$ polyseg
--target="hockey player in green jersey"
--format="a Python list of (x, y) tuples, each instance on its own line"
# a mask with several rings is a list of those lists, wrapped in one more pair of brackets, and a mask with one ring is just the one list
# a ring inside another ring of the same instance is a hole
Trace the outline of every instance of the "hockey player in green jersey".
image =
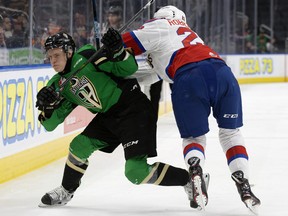
[(50, 79), (47, 85), (41, 89), (37, 95), (36, 107), (41, 111), (38, 119), (47, 131), (52, 131), (60, 124), (76, 106), (83, 106), (96, 115), (84, 130), (71, 141), (67, 160), (61, 185), (43, 196), (38, 207), (61, 206), (67, 204), (72, 198), (88, 166), (88, 159), (91, 154), (98, 150), (109, 153), (113, 152), (116, 147), (122, 144), (125, 157), (125, 176), (134, 184), (152, 184), (166, 186), (183, 186), (187, 190), (192, 190), (189, 174), (185, 169), (177, 168), (170, 165), (158, 162), (151, 165), (147, 163), (147, 158), (156, 156), (156, 116), (151, 103), (145, 94), (141, 92), (138, 82), (134, 79), (123, 79), (136, 72), (138, 67), (132, 51), (123, 47), (120, 33), (110, 28), (100, 41), (106, 46), (104, 50), (81, 70), (68, 82), (63, 86), (61, 85), (72, 73), (83, 65), (96, 51), (92, 45), (85, 45), (76, 52), (74, 40), (67, 33), (61, 32), (49, 37), (45, 43), (46, 55), (57, 74)]

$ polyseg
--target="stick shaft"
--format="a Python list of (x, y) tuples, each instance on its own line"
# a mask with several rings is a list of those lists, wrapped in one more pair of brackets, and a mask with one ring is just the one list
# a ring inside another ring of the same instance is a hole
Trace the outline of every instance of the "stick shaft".
[(92, 0), (93, 15), (94, 29), (94, 34), (96, 46), (96, 50), (99, 50), (100, 46), (100, 30), (99, 23), (97, 17), (97, 5), (96, 0)]
[(145, 10), (153, 4), (155, 0), (150, 0), (147, 4), (140, 9), (134, 16), (119, 29), (120, 34), (121, 33), (129, 26), (141, 15), (144, 10)]

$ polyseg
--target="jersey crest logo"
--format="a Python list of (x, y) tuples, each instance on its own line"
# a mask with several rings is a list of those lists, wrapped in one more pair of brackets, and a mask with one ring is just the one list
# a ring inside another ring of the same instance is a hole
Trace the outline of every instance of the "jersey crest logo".
[(65, 82), (66, 78), (62, 77), (61, 77), (58, 82), (59, 86), (63, 85), (61, 84)]
[(84, 76), (79, 79), (76, 77), (72, 78), (72, 84), (73, 82), (71, 89), (72, 93), (76, 95), (81, 101), (83, 105), (87, 108), (91, 108), (95, 107), (101, 109), (102, 109), (102, 105), (96, 90), (94, 86), (86, 76)]

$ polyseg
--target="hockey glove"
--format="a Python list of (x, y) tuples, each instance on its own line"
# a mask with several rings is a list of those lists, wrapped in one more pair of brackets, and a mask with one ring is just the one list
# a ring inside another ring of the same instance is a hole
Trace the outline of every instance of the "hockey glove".
[(52, 114), (55, 109), (59, 107), (61, 101), (59, 95), (60, 94), (56, 92), (53, 86), (47, 86), (45, 87), (44, 87), (38, 92), (37, 97), (36, 106), (38, 109), (39, 110), (45, 113), (45, 115), (47, 118), (51, 117)]
[(125, 58), (126, 52), (123, 46), (123, 43), (121, 35), (118, 31), (112, 28), (109, 28), (108, 30), (103, 36), (101, 40), (101, 42), (106, 46), (107, 52), (108, 50), (107, 56), (110, 61), (121, 61)]

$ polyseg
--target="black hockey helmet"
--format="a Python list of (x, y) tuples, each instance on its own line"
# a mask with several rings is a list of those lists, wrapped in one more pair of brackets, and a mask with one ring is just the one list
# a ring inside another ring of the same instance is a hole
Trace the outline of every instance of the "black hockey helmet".
[(60, 32), (56, 34), (48, 37), (45, 42), (44, 47), (46, 51), (46, 52), (51, 49), (56, 48), (61, 48), (67, 53), (69, 49), (72, 49), (73, 53), (75, 51), (76, 47), (75, 43), (72, 37), (68, 34), (64, 32)]

